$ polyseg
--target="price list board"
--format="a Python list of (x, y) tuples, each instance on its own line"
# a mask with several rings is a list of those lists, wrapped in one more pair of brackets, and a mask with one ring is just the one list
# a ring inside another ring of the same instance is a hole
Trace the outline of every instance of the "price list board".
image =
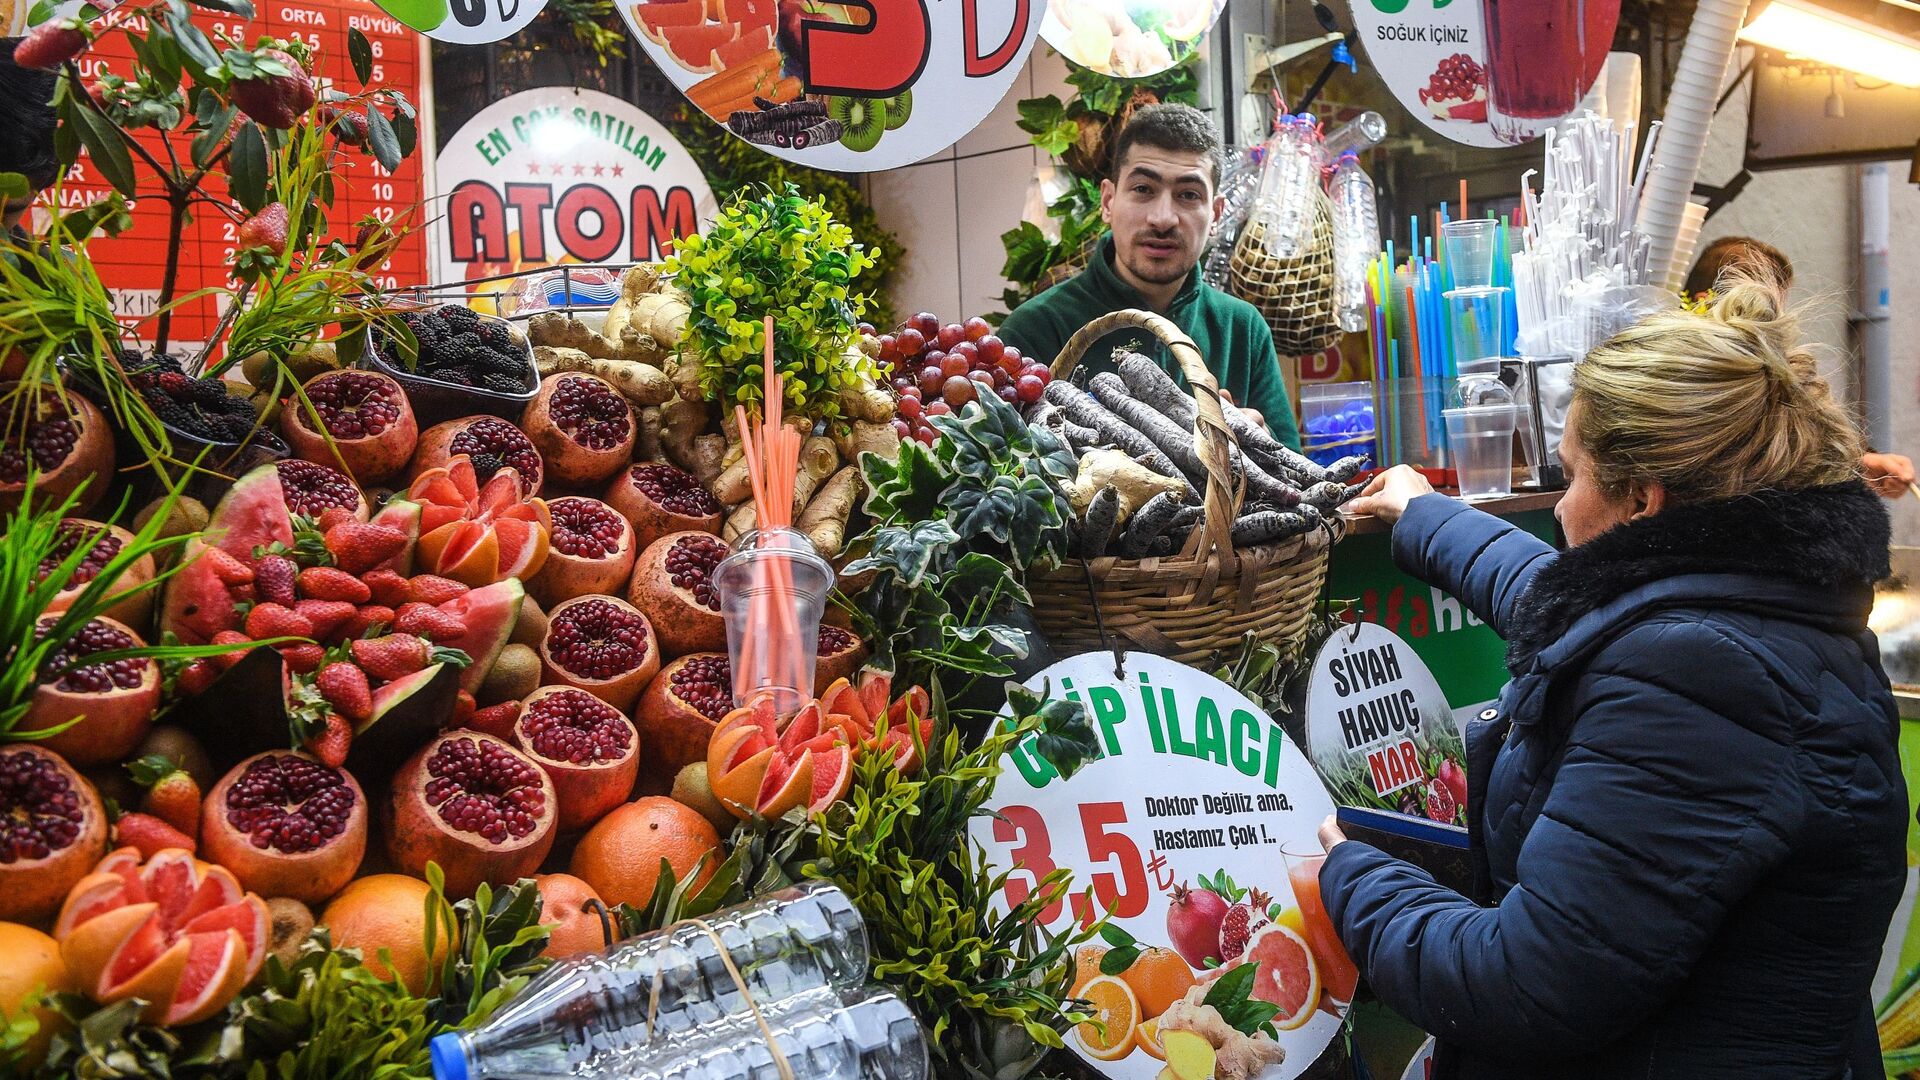
[[(249, 43), (262, 36), (299, 40), (313, 50), (316, 87), (338, 84), (344, 92), (359, 86), (348, 55), (348, 30), (357, 29), (368, 38), (373, 58), (370, 85), (397, 89), (418, 107), (425, 75), (420, 37), (369, 0), (259, 0), (255, 19), (246, 22), (197, 10), (194, 22), (218, 44), (219, 35)], [(138, 195), (132, 206), (133, 227), (114, 238), (97, 238), (89, 247), (95, 266), (123, 319), (150, 339), (170, 246), (168, 204), (162, 187), (136, 153), (134, 163)], [(332, 166), (336, 198), (329, 214), (329, 235), (351, 241), (355, 222), (371, 214), (383, 221), (413, 218), (418, 225), (425, 184), (418, 151), (391, 173), (361, 149), (336, 150)], [(179, 239), (180, 261), (173, 296), (183, 297), (205, 288), (232, 288), (237, 224), (215, 206), (196, 201)], [(425, 232), (410, 233), (375, 275), (381, 288), (425, 282), (427, 260)], [(188, 345), (203, 342), (214, 332), (226, 301), (212, 296), (176, 308), (170, 340)], [(62, 209), (71, 210), (105, 196), (112, 188), (84, 151), (61, 191)], [(82, 59), (82, 73), (90, 80), (105, 70), (128, 76), (133, 54), (123, 35), (108, 34)], [(218, 168), (202, 180), (201, 193), (222, 204), (233, 206)], [(150, 130), (135, 133), (137, 141), (158, 161), (168, 163), (167, 140)], [(190, 137), (175, 133), (173, 153), (185, 162)]]

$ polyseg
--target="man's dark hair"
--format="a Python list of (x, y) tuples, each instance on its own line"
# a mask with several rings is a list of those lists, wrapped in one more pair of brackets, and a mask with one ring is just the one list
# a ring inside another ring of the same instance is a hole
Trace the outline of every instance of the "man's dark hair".
[(1174, 103), (1159, 103), (1140, 108), (1131, 117), (1114, 143), (1112, 154), (1112, 171), (1116, 180), (1120, 179), (1120, 169), (1130, 148), (1139, 145), (1180, 152), (1198, 152), (1204, 154), (1210, 166), (1210, 181), (1214, 189), (1218, 189), (1221, 171), (1221, 144), (1217, 129), (1205, 113), (1191, 106)]
[(1784, 291), (1792, 285), (1795, 271), (1788, 257), (1777, 248), (1754, 238), (1743, 236), (1725, 236), (1710, 242), (1699, 254), (1683, 285), (1683, 294), (1690, 299), (1713, 290), (1723, 273), (1737, 267), (1752, 275), (1756, 275), (1775, 283)]
[(23, 39), (0, 36), (0, 172), (24, 174), (35, 190), (52, 186), (60, 172), (54, 149), (55, 113), (51, 104), (58, 73), (18, 67), (12, 60), (15, 47)]

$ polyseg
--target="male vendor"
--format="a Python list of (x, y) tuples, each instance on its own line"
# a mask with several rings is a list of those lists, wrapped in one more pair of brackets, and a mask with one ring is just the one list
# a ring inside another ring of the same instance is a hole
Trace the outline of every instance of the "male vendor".
[[(1101, 215), (1110, 228), (1083, 272), (1018, 306), (1002, 323), (998, 335), (1030, 357), (1050, 363), (1071, 336), (1094, 318), (1121, 309), (1146, 309), (1165, 316), (1193, 339), (1227, 399), (1260, 416), (1276, 439), (1298, 449), (1299, 436), (1281, 374), (1270, 327), (1254, 306), (1203, 284), (1197, 265), (1224, 201), (1218, 193), (1221, 142), (1211, 121), (1200, 110), (1181, 104), (1156, 104), (1137, 110), (1114, 144), (1112, 178), (1101, 183)], [(1084, 352), (1080, 365), (1094, 372), (1112, 369), (1112, 350), (1123, 347), (1153, 358), (1185, 385), (1176, 360), (1147, 330), (1128, 327), (1106, 336)]]

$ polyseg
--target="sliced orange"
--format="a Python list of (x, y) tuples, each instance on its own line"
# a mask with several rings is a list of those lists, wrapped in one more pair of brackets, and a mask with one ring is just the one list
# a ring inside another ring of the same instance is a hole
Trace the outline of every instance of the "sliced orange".
[(1090, 1003), (1094, 1019), (1076, 1026), (1077, 1034), (1088, 1055), (1096, 1060), (1115, 1061), (1126, 1057), (1135, 1046), (1135, 1031), (1140, 1012), (1139, 1005), (1131, 989), (1117, 976), (1099, 975), (1089, 981), (1079, 995)]
[(1166, 1053), (1161, 1043), (1158, 1027), (1158, 1017), (1143, 1020), (1135, 1032), (1135, 1045), (1149, 1056), (1162, 1061), (1166, 1061)]

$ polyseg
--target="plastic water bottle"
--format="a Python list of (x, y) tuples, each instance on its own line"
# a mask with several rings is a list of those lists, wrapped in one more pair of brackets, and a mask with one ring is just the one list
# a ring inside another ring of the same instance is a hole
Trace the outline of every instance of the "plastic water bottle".
[(1356, 152), (1349, 149), (1341, 155), (1331, 182), (1334, 230), (1334, 288), (1337, 323), (1344, 330), (1352, 332), (1367, 329), (1367, 315), (1365, 286), (1367, 267), (1380, 251), (1380, 241), (1375, 187), (1369, 176), (1359, 165)]
[(1223, 290), (1229, 287), (1231, 258), (1260, 186), (1264, 156), (1264, 146), (1252, 146), (1237, 155), (1223, 173), (1219, 192), (1224, 202), (1222, 214), (1216, 223), (1202, 269), (1202, 279), (1211, 287)]
[[(665, 1056), (687, 1053), (690, 1048), (712, 1041), (763, 1040), (759, 1025), (763, 1019), (772, 1028), (797, 1016), (834, 1012), (843, 1006), (838, 990), (823, 986), (772, 1002), (759, 1004), (759, 1018), (745, 1010), (691, 1027), (659, 1023), (651, 1037), (642, 1029), (636, 1041), (599, 1049), (591, 1058), (571, 1064), (569, 1076), (619, 1075)], [(517, 1080), (524, 1080), (524, 1074), (516, 1074)]]
[(852, 989), (866, 982), (868, 951), (864, 925), (855, 906), (837, 887), (812, 881), (706, 917), (703, 927), (685, 925), (631, 939), (608, 950), (557, 963), (479, 1029), (436, 1036), (430, 1051), (437, 1080), (484, 1080), (489, 1077), (561, 1075), (611, 1049), (646, 1041), (652, 1031), (669, 1040), (752, 1010), (726, 965), (730, 958), (754, 1003), (765, 1005), (821, 988)]
[(570, 1075), (591, 1080), (781, 1080), (781, 1072), (772, 1048), (777, 1046), (796, 1080), (925, 1080), (930, 1071), (926, 1034), (908, 1006), (893, 994), (872, 988), (829, 1003), (825, 1008), (769, 1017), (765, 1033), (750, 1019), (747, 1030), (732, 1029), (664, 1053), (641, 1050), (607, 1059)]
[(1387, 125), (1381, 114), (1367, 110), (1326, 135), (1322, 146), (1323, 160), (1336, 163), (1341, 155), (1347, 151), (1362, 152), (1380, 143), (1387, 135)]
[(1256, 211), (1267, 253), (1276, 259), (1290, 260), (1305, 254), (1311, 241), (1320, 186), (1320, 137), (1317, 122), (1309, 115), (1282, 117), (1267, 144), (1267, 155)]

